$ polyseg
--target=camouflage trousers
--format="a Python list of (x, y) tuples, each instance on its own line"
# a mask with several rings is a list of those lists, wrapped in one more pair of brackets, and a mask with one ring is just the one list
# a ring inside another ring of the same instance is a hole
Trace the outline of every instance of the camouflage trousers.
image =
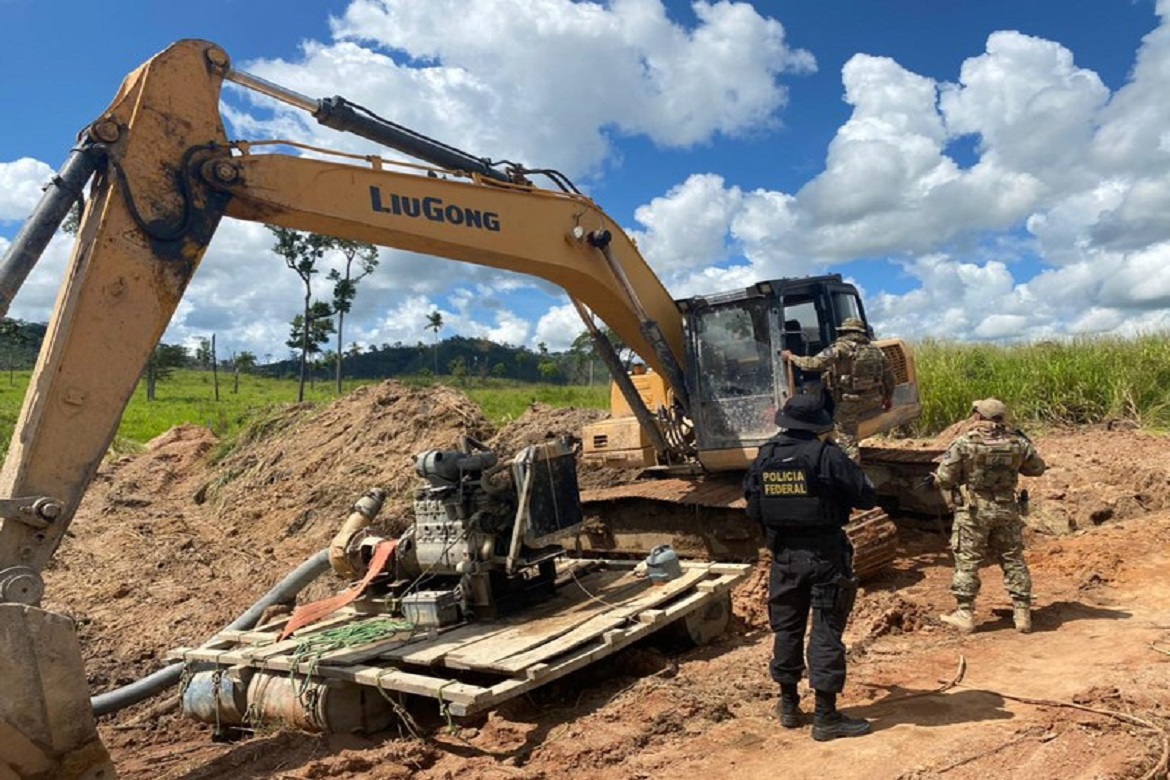
[(990, 557), (1002, 568), (1005, 586), (1014, 604), (1030, 604), (1032, 587), (1031, 577), (1025, 559), (1022, 533), (1023, 523), (1015, 504), (998, 504), (978, 502), (973, 506), (956, 508), (951, 543), (955, 561), (955, 567), (952, 584), (952, 593), (959, 602), (973, 602), (979, 594), (981, 583), (978, 569)]
[(864, 412), (871, 408), (873, 404), (845, 401), (837, 401), (833, 412), (834, 426), (833, 439), (842, 448), (851, 460), (860, 465), (860, 449), (859, 428), (860, 420)]

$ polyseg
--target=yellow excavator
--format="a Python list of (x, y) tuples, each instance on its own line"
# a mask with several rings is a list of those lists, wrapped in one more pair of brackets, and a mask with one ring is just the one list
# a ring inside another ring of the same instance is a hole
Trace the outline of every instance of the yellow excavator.
[[(844, 316), (865, 317), (857, 291), (836, 277), (766, 281), (732, 293), (674, 301), (619, 226), (557, 171), (491, 163), (406, 129), (342, 98), (312, 99), (233, 68), (226, 51), (208, 41), (184, 40), (170, 46), (128, 76), (108, 109), (88, 127), (0, 264), (1, 316), (74, 203), (85, 201), (76, 244), (0, 477), (0, 780), (113, 779), (116, 774), (97, 735), (77, 638), (69, 618), (42, 610), (43, 570), (57, 548), (116, 431), (134, 388), (224, 215), (534, 275), (563, 287), (580, 313), (615, 381), (615, 420), (585, 433), (589, 454), (626, 465), (652, 466), (666, 479), (647, 480), (634, 498), (655, 503), (662, 523), (625, 528), (615, 519), (592, 529), (580, 548), (645, 552), (654, 543), (694, 538), (698, 553), (719, 557), (755, 557), (759, 544), (753, 528), (712, 529), (697, 507), (734, 508), (740, 473), (760, 442), (775, 432), (771, 414), (786, 397), (816, 379), (787, 373), (777, 354), (784, 346), (806, 355), (826, 345)], [(219, 111), (220, 90), (225, 79), (305, 110), (328, 127), (364, 137), (409, 155), (413, 162), (345, 154), (286, 141), (229, 142)], [(912, 355), (902, 342), (883, 342), (900, 380), (893, 410), (862, 425), (864, 435), (908, 422), (919, 413)], [(630, 375), (602, 333), (600, 319), (645, 361), (646, 373)], [(617, 494), (583, 498), (594, 509), (621, 503)], [(722, 473), (725, 480), (705, 483), (703, 476)]]

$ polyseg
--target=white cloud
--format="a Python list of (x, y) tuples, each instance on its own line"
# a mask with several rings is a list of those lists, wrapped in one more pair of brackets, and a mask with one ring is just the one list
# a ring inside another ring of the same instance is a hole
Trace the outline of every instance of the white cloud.
[[(607, 5), (556, 0), (500, 0), (468, 4), (462, 0), (355, 0), (332, 25), (336, 40), (368, 43), (426, 64), (455, 115), (479, 107), (474, 121), (499, 132), (498, 142), (513, 137), (527, 140), (540, 155), (520, 159), (550, 160), (577, 174), (598, 164), (608, 145), (603, 128), (616, 127), (623, 133), (644, 134), (667, 146), (686, 146), (706, 141), (715, 133), (734, 135), (774, 121), (774, 114), (786, 101), (786, 89), (776, 80), (780, 74), (809, 72), (816, 67), (812, 55), (788, 46), (781, 23), (761, 16), (750, 4), (699, 0), (691, 5), (699, 22), (691, 30), (668, 18), (661, 0), (617, 0)], [(490, 101), (467, 101), (467, 94), (452, 85), (475, 83), (478, 95), (489, 95)], [(556, 118), (542, 134), (531, 123), (551, 114)], [(571, 160), (559, 159), (576, 146), (588, 155)], [(479, 148), (501, 148), (499, 142)]]
[(580, 316), (572, 303), (553, 307), (540, 318), (536, 325), (533, 340), (534, 346), (543, 342), (550, 351), (562, 351), (568, 348), (579, 334), (585, 329)]
[(741, 206), (742, 195), (737, 188), (726, 188), (722, 177), (708, 174), (691, 176), (684, 182), (635, 211), (635, 220), (647, 229), (630, 231), (630, 235), (637, 241), (641, 252), (668, 286), (680, 272), (685, 272), (708, 265), (718, 265), (730, 256), (724, 237), (731, 228), (732, 219)]
[(31, 158), (26, 157), (9, 162), (0, 162), (0, 222), (8, 220), (22, 220), (30, 214), (41, 198), (42, 188), (51, 178), (54, 172), (47, 164)]
[[(1077, 66), (1072, 53), (1057, 43), (1009, 31), (990, 34), (985, 52), (964, 60), (954, 83), (939, 83), (910, 72), (891, 59), (856, 54), (842, 69), (845, 98), (854, 110), (828, 147), (824, 170), (794, 194), (762, 191), (746, 196), (731, 182), (707, 188), (700, 202), (684, 184), (656, 201), (639, 218), (668, 214), (674, 224), (691, 224), (709, 215), (710, 203), (731, 202), (738, 211), (720, 213), (708, 226), (730, 225), (720, 239), (737, 245), (749, 262), (714, 271), (676, 252), (691, 269), (690, 287), (714, 279), (741, 284), (777, 271), (790, 274), (816, 273), (854, 259), (877, 258), (918, 286), (896, 295), (876, 284), (868, 309), (884, 334), (998, 339), (1105, 330), (1132, 332), (1133, 324), (1166, 322), (1151, 310), (1170, 306), (1170, 220), (1170, 105), (1160, 96), (1170, 88), (1170, 30), (1162, 2), (1162, 26), (1144, 38), (1130, 81), (1113, 96), (1095, 73)], [(948, 154), (951, 143), (970, 136), (976, 137), (976, 160), (966, 168)], [(906, 287), (890, 276), (888, 287)], [(706, 246), (721, 245), (707, 236)]]
[(984, 161), (992, 162), (1003, 169), (1039, 178), (1052, 188), (1062, 190), (1089, 185), (1095, 177), (1088, 165), (1088, 150), (1098, 114), (1108, 99), (1108, 90), (1095, 73), (1075, 66), (1072, 53), (1057, 43), (1013, 32), (996, 32), (987, 39), (986, 53), (963, 62), (959, 83), (944, 85), (940, 97), (940, 108), (951, 136), (978, 134)]

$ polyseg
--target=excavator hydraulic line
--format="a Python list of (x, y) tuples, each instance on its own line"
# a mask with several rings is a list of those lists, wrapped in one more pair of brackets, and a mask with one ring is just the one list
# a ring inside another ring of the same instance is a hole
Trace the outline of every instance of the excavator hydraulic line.
[(337, 130), (354, 134), (443, 168), (471, 173), (506, 183), (513, 182), (509, 176), (493, 168), (488, 160), (477, 157), (385, 119), (339, 96), (317, 100), (280, 86), (247, 72), (232, 69), (225, 75), (226, 79), (307, 111), (322, 125)]
[(0, 317), (6, 316), (12, 301), (27, 277), (42, 255), (47, 245), (66, 217), (70, 209), (83, 195), (81, 191), (105, 156), (95, 143), (87, 142), (72, 151), (63, 166), (45, 187), (44, 194), (36, 208), (24, 224), (6, 254), (0, 269)]

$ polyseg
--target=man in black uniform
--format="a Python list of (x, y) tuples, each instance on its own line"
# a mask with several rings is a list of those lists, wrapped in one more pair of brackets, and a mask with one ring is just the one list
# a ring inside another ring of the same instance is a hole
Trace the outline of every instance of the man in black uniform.
[(858, 586), (852, 570), (852, 549), (844, 530), (852, 508), (872, 508), (876, 502), (875, 488), (861, 469), (837, 445), (826, 439), (834, 424), (819, 398), (807, 394), (792, 396), (775, 418), (782, 432), (761, 446), (744, 482), (749, 517), (763, 524), (766, 543), (773, 556), (769, 581), (769, 622), (775, 638), (770, 674), (782, 688), (777, 710), (782, 726), (797, 729), (802, 723), (797, 686), (804, 670), (804, 638), (810, 610), (813, 618), (807, 651), (810, 684), (816, 695), (812, 737), (819, 741), (862, 735), (872, 730), (867, 720), (850, 718), (836, 709), (836, 696), (843, 690), (846, 674), (846, 650), (842, 637)]

